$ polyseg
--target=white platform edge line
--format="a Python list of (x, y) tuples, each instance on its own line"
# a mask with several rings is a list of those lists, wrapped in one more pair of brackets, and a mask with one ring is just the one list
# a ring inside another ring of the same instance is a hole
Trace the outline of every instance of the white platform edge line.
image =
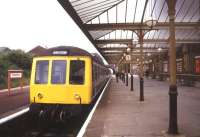
[(22, 110), (8, 116), (0, 119), (0, 125), (6, 122), (15, 118), (28, 112), (29, 111), (29, 107), (27, 108), (26, 108)]
[[(8, 89), (2, 89), (1, 91), (0, 89), (0, 93), (8, 92)], [(17, 88), (12, 88), (11, 91), (20, 89), (20, 87), (15, 87)], [(28, 86), (23, 86), (23, 90), (25, 87), (25, 89), (30, 87)]]
[(106, 89), (109, 83), (112, 78), (110, 78), (106, 84), (106, 85), (103, 90), (97, 101), (94, 106), (92, 110), (89, 114), (86, 120), (81, 128), (81, 129), (77, 135), (77, 137), (83, 137), (84, 134), (89, 123), (90, 123), (91, 119), (92, 118), (97, 107)]

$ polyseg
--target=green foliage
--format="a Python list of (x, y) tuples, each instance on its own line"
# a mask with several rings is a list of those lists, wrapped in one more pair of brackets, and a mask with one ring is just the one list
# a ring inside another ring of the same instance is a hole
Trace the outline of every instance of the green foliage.
[(28, 54), (27, 54), (20, 50), (14, 50), (10, 52), (9, 51), (7, 58), (8, 56), (8, 60), (13, 64), (15, 64), (20, 68), (21, 68), (25, 70), (28, 69), (30, 70), (32, 61), (32, 57)]
[[(0, 52), (0, 89), (8, 87), (7, 86), (7, 71), (10, 69), (20, 69), (24, 70), (24, 77), (28, 82), (27, 78), (28, 80), (30, 76), (30, 72), (32, 60), (32, 56), (27, 53), (26, 53), (21, 50), (11, 50), (13, 51), (5, 52)], [(13, 85), (16, 86), (17, 82), (14, 81)], [(25, 83), (28, 84), (27, 82)]]

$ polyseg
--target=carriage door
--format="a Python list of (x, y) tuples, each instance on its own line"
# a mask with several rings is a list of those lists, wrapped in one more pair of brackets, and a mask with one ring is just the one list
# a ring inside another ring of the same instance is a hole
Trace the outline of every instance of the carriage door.
[[(86, 100), (88, 93), (86, 86), (86, 76), (85, 78), (86, 72), (86, 65), (84, 60), (70, 60), (70, 69), (69, 67), (70, 71), (69, 78), (70, 90), (72, 94), (72, 95), (74, 98), (74, 103), (78, 104), (80, 103), (82, 104)], [(74, 96), (78, 96), (79, 98), (79, 100), (75, 99), (76, 97)]]

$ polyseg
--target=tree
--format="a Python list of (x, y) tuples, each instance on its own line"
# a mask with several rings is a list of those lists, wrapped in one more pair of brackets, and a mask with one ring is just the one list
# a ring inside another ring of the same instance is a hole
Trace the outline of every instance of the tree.
[(0, 89), (3, 88), (5, 88), (7, 85), (7, 71), (10, 69), (20, 69), (24, 70), (24, 75), (25, 79), (29, 79), (30, 75), (30, 71), (32, 62), (32, 56), (30, 54), (26, 53), (21, 50), (11, 50), (13, 51), (6, 52), (2, 52), (0, 55)]

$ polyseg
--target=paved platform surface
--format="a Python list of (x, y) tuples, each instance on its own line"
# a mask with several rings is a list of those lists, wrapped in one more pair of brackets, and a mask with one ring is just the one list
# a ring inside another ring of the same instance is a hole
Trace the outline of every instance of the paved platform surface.
[[(145, 79), (144, 89), (145, 101), (143, 102), (139, 102), (139, 83), (138, 78), (134, 78), (134, 90), (132, 93), (130, 90), (130, 82), (128, 87), (123, 83), (119, 80), (118, 84), (114, 78), (111, 83), (110, 88), (104, 95), (99, 105), (96, 110), (92, 119), (88, 126), (84, 137), (167, 137), (171, 135), (166, 134), (168, 128), (169, 108), (169, 102), (168, 89), (169, 87), (167, 82), (162, 82), (150, 79), (148, 80)], [(191, 87), (178, 87), (178, 126), (180, 134), (178, 135), (181, 137), (200, 137), (200, 89)]]
[(27, 88), (24, 88), (22, 92), (18, 89), (16, 89), (12, 90), (10, 95), (8, 95), (8, 91), (3, 90), (2, 93), (0, 90), (0, 118), (2, 118), (14, 113), (22, 109), (26, 106), (28, 106), (29, 102), (29, 88), (25, 87)]

